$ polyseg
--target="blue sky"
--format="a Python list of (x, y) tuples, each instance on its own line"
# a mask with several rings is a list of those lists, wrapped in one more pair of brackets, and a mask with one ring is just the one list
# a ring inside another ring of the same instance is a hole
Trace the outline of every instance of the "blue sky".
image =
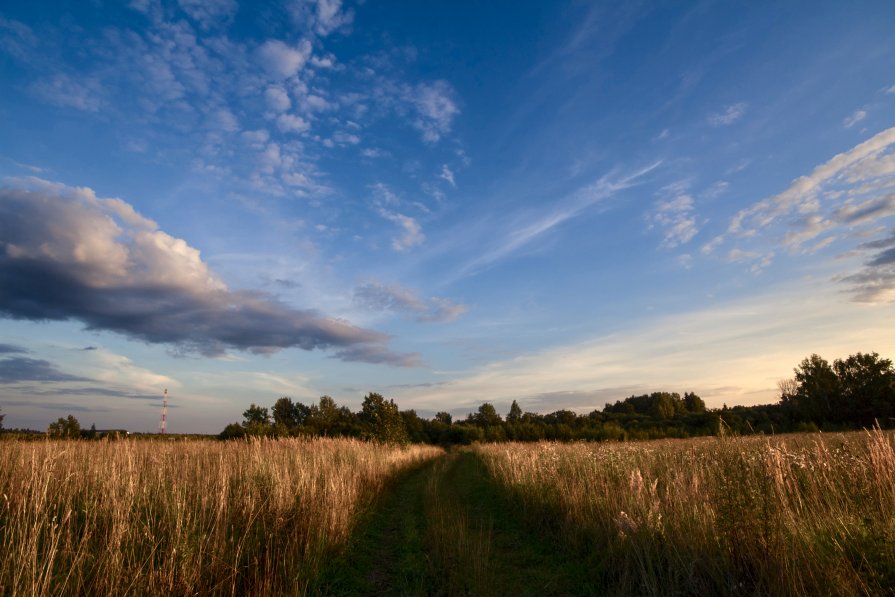
[(862, 350), (895, 357), (895, 127), (895, 6), (888, 2), (812, 2), (356, 3), (331, 0), (239, 3), (235, 0), (7, 3), (0, 10), (0, 396), (6, 426), (42, 428), (59, 416), (74, 413), (83, 424), (147, 431), (157, 428), (163, 388), (171, 392), (170, 432), (217, 432), (253, 402), (268, 405), (284, 394), (307, 403), (326, 393), (355, 409), (368, 391), (377, 391), (426, 416), (440, 409), (463, 415), (488, 400), (504, 412), (515, 398), (525, 410), (586, 412), (637, 392), (696, 391), (712, 406), (774, 402), (777, 382), (813, 351), (831, 360)]

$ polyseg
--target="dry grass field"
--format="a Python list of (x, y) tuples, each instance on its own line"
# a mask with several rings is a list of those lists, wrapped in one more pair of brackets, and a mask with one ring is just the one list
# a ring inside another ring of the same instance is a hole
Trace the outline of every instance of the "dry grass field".
[(809, 434), (778, 437), (710, 438), (618, 444), (499, 444), (479, 446), (475, 449), (500, 487), (511, 496), (528, 522), (582, 555), (594, 587), (618, 594), (744, 594), (811, 595), (891, 594), (895, 588), (895, 447), (891, 433), (877, 431), (842, 434)]
[(347, 439), (219, 441), (3, 441), (0, 450), (0, 595), (116, 594), (230, 594), (566, 595), (571, 594), (875, 595), (895, 592), (895, 436), (878, 430), (871, 432), (713, 438), (621, 443), (485, 444), (450, 452), (431, 447), (396, 447)]
[(6, 441), (0, 445), (0, 595), (226, 594), (239, 595), (302, 594), (313, 580), (327, 557), (345, 546), (359, 512), (370, 504), (397, 473), (436, 457), (443, 451), (432, 447), (397, 448), (351, 440), (314, 439), (241, 442), (191, 441)]

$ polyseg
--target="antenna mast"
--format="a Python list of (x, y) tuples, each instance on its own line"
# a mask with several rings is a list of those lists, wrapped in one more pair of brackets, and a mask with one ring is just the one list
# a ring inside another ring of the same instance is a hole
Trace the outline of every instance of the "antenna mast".
[(166, 387), (164, 391), (163, 406), (159, 426), (159, 434), (166, 434), (166, 424), (168, 405), (168, 392)]

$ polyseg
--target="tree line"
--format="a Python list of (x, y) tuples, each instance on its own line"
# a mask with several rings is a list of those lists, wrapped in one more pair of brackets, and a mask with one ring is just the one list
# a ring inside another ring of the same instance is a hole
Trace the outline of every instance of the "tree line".
[(858, 353), (831, 364), (816, 354), (806, 357), (794, 370), (794, 378), (779, 381), (780, 401), (774, 404), (709, 409), (696, 393), (656, 392), (628, 397), (585, 415), (562, 409), (548, 414), (524, 412), (515, 400), (503, 418), (489, 401), (462, 419), (456, 420), (448, 412), (440, 412), (430, 419), (422, 418), (413, 410), (400, 410), (395, 402), (377, 393), (368, 393), (357, 414), (328, 396), (321, 397), (317, 404), (306, 405), (286, 397), (280, 397), (270, 409), (253, 404), (243, 413), (243, 422), (229, 424), (219, 435), (222, 440), (252, 436), (316, 436), (349, 437), (401, 443), (466, 444), (476, 441), (601, 440), (621, 440), (716, 435), (726, 433), (743, 434), (822, 430), (846, 430), (879, 425), (886, 428), (895, 426), (895, 370), (891, 360), (882, 358), (876, 353)]
[[(696, 393), (656, 392), (628, 397), (583, 415), (566, 409), (546, 414), (523, 411), (515, 400), (504, 417), (499, 414), (492, 403), (486, 402), (464, 418), (455, 420), (449, 412), (439, 412), (430, 419), (421, 417), (413, 410), (400, 410), (395, 402), (377, 393), (368, 393), (358, 412), (337, 404), (333, 398), (323, 395), (316, 404), (307, 405), (281, 396), (271, 408), (251, 404), (243, 414), (243, 422), (228, 424), (218, 438), (309, 436), (350, 437), (397, 443), (468, 444), (476, 441), (603, 440), (625, 440), (716, 435), (725, 433), (744, 434), (826, 430), (833, 431), (865, 428), (877, 425), (883, 428), (895, 428), (895, 369), (891, 360), (872, 353), (857, 353), (831, 363), (814, 353), (794, 367), (794, 377), (779, 381), (779, 402), (772, 404), (709, 409)], [(69, 415), (49, 424), (46, 435), (61, 438), (94, 438), (127, 434), (122, 430), (82, 429), (75, 416)], [(0, 410), (0, 431), (5, 416)]]

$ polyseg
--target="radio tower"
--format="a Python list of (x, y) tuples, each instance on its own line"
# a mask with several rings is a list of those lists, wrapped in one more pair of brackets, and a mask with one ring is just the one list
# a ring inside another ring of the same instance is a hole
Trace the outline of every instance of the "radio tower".
[(159, 434), (166, 434), (166, 422), (168, 406), (168, 392), (165, 388), (164, 393), (163, 406), (159, 426)]

